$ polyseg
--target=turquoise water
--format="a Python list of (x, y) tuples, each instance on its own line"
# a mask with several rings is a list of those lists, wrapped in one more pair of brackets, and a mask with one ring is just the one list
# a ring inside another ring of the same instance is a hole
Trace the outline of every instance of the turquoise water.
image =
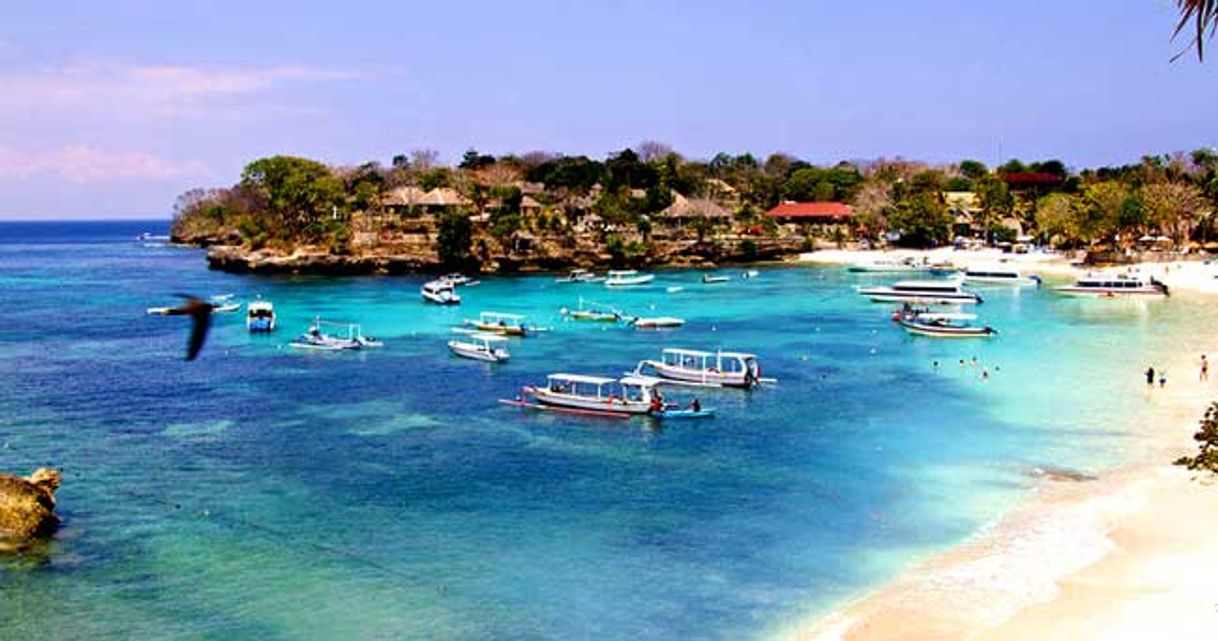
[[(239, 276), (207, 271), (201, 252), (133, 242), (150, 224), (0, 224), (0, 469), (23, 473), (45, 464), (65, 471), (59, 501), (65, 527), (48, 547), (36, 554), (0, 559), (0, 638), (447, 639), (645, 639), (758, 637), (894, 577), (907, 564), (964, 539), (1029, 492), (1036, 482), (1028, 470), (1049, 465), (1093, 472), (1136, 456), (1146, 443), (1144, 426), (1165, 412), (1140, 379), (1144, 366), (1197, 341), (1195, 327), (1214, 327), (1215, 311), (1183, 298), (1143, 303), (1065, 299), (1045, 291), (986, 288), (979, 314), (1003, 333), (989, 342), (909, 338), (888, 320), (887, 307), (860, 300), (852, 286), (886, 280), (830, 268), (774, 267), (752, 280), (701, 286), (698, 272), (660, 271), (655, 288), (609, 292), (599, 285), (557, 285), (550, 276), (484, 278), (456, 309), (423, 305), (417, 293), (422, 277), (343, 278)], [(701, 402), (720, 410), (713, 420), (688, 422), (612, 421), (529, 413), (495, 403), (554, 371), (616, 375), (667, 346), (755, 350), (777, 387), (750, 392), (698, 392)], [(145, 315), (144, 308), (172, 304), (176, 291), (271, 299), (281, 314), (274, 336), (249, 336), (239, 315), (220, 316), (199, 361), (183, 362), (187, 320)], [(444, 346), (451, 325), (482, 310), (523, 312), (552, 332), (511, 344), (513, 361), (497, 367), (451, 357)], [(300, 354), (283, 345), (317, 315), (356, 322), (387, 346), (357, 353)], [(662, 333), (563, 321), (558, 311), (582, 296), (635, 313), (686, 317), (687, 327)], [(1169, 371), (1172, 383), (1195, 375)]]

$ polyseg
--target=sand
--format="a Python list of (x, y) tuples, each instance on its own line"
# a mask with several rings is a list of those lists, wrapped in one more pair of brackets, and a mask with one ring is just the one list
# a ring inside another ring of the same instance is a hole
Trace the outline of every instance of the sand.
[[(1208, 403), (1216, 399), (1217, 382), (1180, 382), (1159, 400), (1170, 405), (1170, 417), (1154, 428), (1155, 442), (1140, 463), (1110, 471), (1093, 480), (1044, 475), (1034, 497), (963, 544), (905, 572), (900, 578), (829, 615), (803, 622), (776, 635), (780, 639), (863, 641), (965, 639), (985, 641), (1196, 639), (1213, 638), (1218, 627), (1218, 478), (1170, 465), (1176, 457), (1196, 451), (1191, 437)], [(1197, 261), (1137, 265), (1139, 272), (1154, 275), (1187, 295), (1218, 293), (1214, 277), (1218, 267)], [(1063, 260), (1034, 255), (1014, 258), (1027, 273), (1064, 276), (1084, 273)], [(925, 253), (932, 261), (951, 255), (959, 266), (961, 254), (988, 265), (1004, 255), (937, 250)], [(845, 263), (859, 261), (861, 252), (818, 252), (807, 257), (808, 262)], [(1192, 369), (1191, 352), (1177, 355), (1168, 363), (1183, 372)]]

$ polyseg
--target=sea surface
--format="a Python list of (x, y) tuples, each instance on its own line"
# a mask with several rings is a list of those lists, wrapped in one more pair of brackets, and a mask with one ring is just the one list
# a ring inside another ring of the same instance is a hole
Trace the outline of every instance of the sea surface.
[[(869, 303), (853, 287), (893, 279), (819, 267), (774, 266), (718, 286), (699, 283), (701, 272), (659, 270), (655, 286), (613, 292), (598, 284), (555, 284), (553, 275), (483, 277), (458, 307), (426, 306), (417, 294), (424, 277), (241, 276), (208, 271), (202, 251), (134, 240), (140, 232), (166, 233), (164, 222), (0, 224), (0, 470), (24, 474), (44, 464), (64, 470), (58, 499), (64, 527), (48, 546), (19, 557), (0, 557), (0, 639), (760, 639), (794, 621), (835, 607), (978, 531), (1035, 489), (1037, 467), (1095, 472), (1137, 457), (1162, 409), (1141, 379), (1146, 365), (1195, 339), (1197, 328), (1218, 326), (1215, 310), (1185, 298), (1140, 302), (1068, 299), (1042, 289), (985, 288), (978, 314), (1002, 333), (989, 341), (911, 338), (889, 320), (890, 306)], [(670, 396), (717, 408), (717, 417), (700, 421), (609, 420), (536, 413), (496, 403), (555, 371), (617, 376), (667, 347), (755, 351), (775, 385), (750, 392), (673, 390)], [(144, 314), (146, 308), (176, 304), (178, 292), (273, 301), (280, 328), (270, 337), (247, 334), (241, 314), (219, 315), (199, 360), (184, 362), (189, 319)], [(524, 313), (551, 332), (511, 343), (511, 362), (492, 366), (451, 356), (445, 346), (453, 326), (483, 310)], [(385, 347), (337, 354), (301, 353), (285, 345), (315, 317), (358, 323)], [(564, 322), (559, 310), (583, 298), (639, 315), (675, 315), (689, 320), (683, 329), (651, 332), (604, 324)], [(1171, 371), (1168, 385), (1196, 373)]]

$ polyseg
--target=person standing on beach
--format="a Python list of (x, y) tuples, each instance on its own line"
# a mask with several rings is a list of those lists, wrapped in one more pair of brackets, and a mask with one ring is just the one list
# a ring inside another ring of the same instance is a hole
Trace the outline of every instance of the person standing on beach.
[(1153, 387), (1155, 380), (1155, 371), (1153, 366), (1149, 366), (1145, 373), (1146, 381), (1147, 385)]
[(1199, 379), (1202, 383), (1208, 381), (1208, 362), (1206, 354), (1201, 354), (1201, 360), (1200, 375)]
[(1159, 375), (1159, 387), (1161, 388), (1165, 387), (1166, 381), (1167, 380), (1165, 371), (1161, 371)]

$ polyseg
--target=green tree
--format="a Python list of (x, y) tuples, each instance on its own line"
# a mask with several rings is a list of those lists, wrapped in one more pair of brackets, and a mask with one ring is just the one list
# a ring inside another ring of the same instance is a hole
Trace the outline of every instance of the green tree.
[(436, 243), (437, 252), (441, 262), (446, 269), (462, 270), (471, 268), (476, 262), (471, 254), (472, 236), (472, 224), (467, 212), (449, 212), (440, 217)]
[(1206, 411), (1197, 431), (1192, 438), (1199, 443), (1199, 450), (1197, 455), (1192, 457), (1185, 456), (1178, 459), (1173, 463), (1184, 466), (1191, 470), (1207, 470), (1211, 472), (1218, 472), (1218, 403), (1213, 403)]
[(1206, 202), (1200, 190), (1193, 185), (1181, 182), (1164, 182), (1145, 185), (1138, 191), (1138, 198), (1143, 205), (1148, 221), (1162, 231), (1168, 233), (1177, 244), (1182, 243), (1190, 238), (1194, 224), (1201, 218), (1206, 208)]
[(991, 237), (993, 230), (1000, 226), (1003, 219), (1010, 216), (1014, 211), (1015, 200), (1004, 181), (998, 176), (987, 174), (978, 179), (975, 183), (975, 189), (981, 211), (978, 222), (979, 226), (984, 230), (987, 238)]
[(899, 201), (888, 216), (889, 227), (899, 232), (901, 236), (899, 241), (901, 245), (915, 247), (928, 247), (946, 243), (951, 237), (952, 220), (946, 206), (936, 192), (926, 190), (910, 194)]
[(969, 179), (976, 180), (988, 174), (988, 169), (984, 163), (974, 160), (964, 160), (959, 164), (959, 168), (962, 175)]
[(329, 230), (333, 221), (332, 212), (344, 203), (344, 185), (325, 165), (309, 159), (286, 156), (274, 156), (253, 161), (246, 166), (242, 173), (240, 186), (257, 194), (266, 206), (265, 214), (269, 219), (268, 231), (274, 237), (289, 241), (315, 242), (321, 239)]
[(1051, 193), (1037, 201), (1035, 213), (1035, 223), (1043, 241), (1053, 245), (1074, 245), (1080, 240), (1079, 209), (1078, 197), (1069, 194), (1059, 193)]

